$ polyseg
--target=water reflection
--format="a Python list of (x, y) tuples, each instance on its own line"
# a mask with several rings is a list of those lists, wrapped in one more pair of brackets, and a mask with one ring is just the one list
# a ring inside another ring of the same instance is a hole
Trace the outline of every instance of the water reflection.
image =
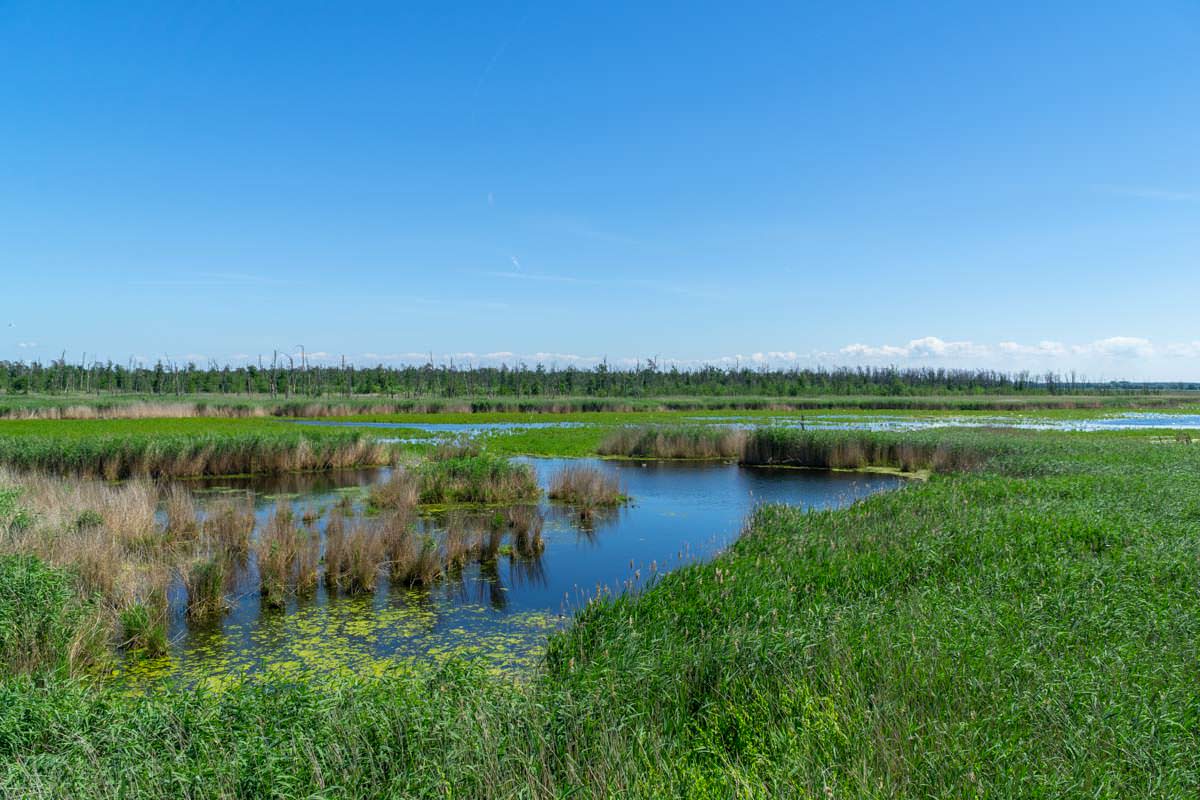
[[(415, 519), (413, 535), (434, 541), (446, 566), (442, 578), (420, 587), (390, 581), (388, 568), (382, 568), (374, 592), (353, 594), (331, 589), (320, 579), (308, 597), (287, 596), (280, 609), (263, 602), (254, 552), (230, 562), (227, 587), (228, 613), (209, 621), (189, 620), (183, 612), (186, 599), (177, 586), (171, 596), (171, 654), (163, 660), (128, 662), (123, 678), (136, 682), (167, 675), (189, 682), (218, 682), (246, 672), (302, 674), (375, 674), (459, 655), (475, 656), (497, 669), (520, 669), (536, 661), (548, 633), (567, 619), (575, 606), (599, 591), (620, 592), (638, 569), (644, 576), (712, 555), (735, 538), (746, 515), (760, 502), (787, 502), (810, 508), (832, 508), (901, 483), (893, 476), (796, 470), (748, 469), (731, 464), (543, 459), (528, 459), (544, 488), (550, 476), (567, 465), (584, 464), (615, 473), (631, 503), (599, 511), (584, 520), (573, 507), (548, 502), (503, 508), (445, 511)], [(308, 512), (308, 527), (323, 540), (333, 512), (367, 524), (374, 518), (364, 506), (367, 487), (390, 476), (387, 468), (252, 478), (210, 479), (191, 483), (209, 503), (252, 491), (257, 538), (279, 503), (290, 509), (298, 521)]]

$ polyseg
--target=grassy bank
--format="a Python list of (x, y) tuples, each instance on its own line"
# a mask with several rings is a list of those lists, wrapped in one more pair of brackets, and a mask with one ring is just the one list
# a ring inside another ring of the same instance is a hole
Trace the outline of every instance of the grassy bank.
[[(721, 460), (734, 461), (747, 466), (800, 467), (822, 469), (844, 469), (884, 468), (907, 472), (927, 471), (952, 472), (972, 470), (987, 458), (998, 456), (1009, 447), (980, 447), (977, 433), (964, 429), (900, 433), (882, 433), (859, 430), (828, 430), (806, 431), (793, 428), (773, 427), (738, 429), (711, 425), (707, 426), (624, 426), (607, 431), (595, 447), (600, 455), (631, 458)], [(1011, 440), (1018, 441), (1023, 434), (1015, 431), (1008, 434)]]
[(372, 466), (391, 462), (394, 450), (367, 431), (305, 427), (269, 420), (210, 420), (158, 419), (152, 420), (38, 421), (0, 422), (0, 463), (19, 469), (115, 480), (136, 477), (160, 478), (259, 473)]
[(249, 684), (217, 694), (174, 689), (139, 699), (61, 679), (11, 679), (0, 685), (0, 784), (10, 796), (278, 797), (485, 796), (580, 797), (1195, 797), (1200, 788), (1200, 489), (1200, 447), (1132, 435), (1014, 434), (973, 430), (955, 441), (980, 455), (973, 472), (949, 474), (836, 511), (805, 514), (777, 505), (756, 512), (741, 539), (721, 558), (675, 571), (636, 596), (598, 598), (552, 641), (541, 671), (513, 684), (463, 664), (413, 677), (319, 685)]
[(48, 395), (44, 396), (0, 395), (0, 419), (19, 420), (33, 419), (66, 420), (192, 418), (254, 418), (273, 417), (310, 418), (428, 414), (548, 414), (736, 411), (904, 410), (915, 411), (1024, 411), (1078, 409), (1169, 409), (1200, 405), (1200, 392), (1165, 391), (1156, 393), (1066, 394), (1031, 393), (1006, 395), (969, 393), (876, 395), (703, 396), (595, 397), (432, 397), (390, 398), (385, 396), (301, 398), (272, 397), (268, 395)]

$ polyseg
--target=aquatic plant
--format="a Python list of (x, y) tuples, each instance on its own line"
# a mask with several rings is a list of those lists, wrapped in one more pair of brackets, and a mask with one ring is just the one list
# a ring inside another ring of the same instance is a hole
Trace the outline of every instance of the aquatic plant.
[(256, 523), (252, 495), (248, 493), (239, 498), (222, 498), (211, 503), (206, 510), (203, 526), (204, 535), (210, 544), (231, 557), (240, 558), (245, 556), (249, 551), (251, 536)]
[(257, 563), (260, 579), (260, 588), (263, 601), (269, 606), (280, 608), (284, 606), (287, 598), (294, 590), (291, 575), (296, 556), (299, 536), (291, 506), (283, 500), (276, 505), (256, 544)]
[(545, 546), (542, 534), (544, 518), (540, 510), (534, 505), (519, 505), (505, 508), (505, 518), (511, 534), (513, 549), (516, 555), (526, 558), (532, 558), (541, 554)]
[(468, 457), (426, 462), (419, 467), (420, 490), (419, 497), (421, 503), (509, 503), (526, 501), (537, 498), (540, 492), (534, 472), (530, 465), (490, 455)]
[(374, 591), (378, 578), (381, 565), (385, 559), (385, 548), (379, 525), (376, 521), (353, 522), (349, 525), (345, 541), (346, 550), (345, 591), (352, 594)]
[[(353, 594), (374, 591), (381, 565), (388, 556), (388, 547), (398, 547), (397, 538), (401, 533), (395, 525), (389, 525), (391, 518), (347, 521), (339, 512), (334, 512), (327, 523), (325, 535), (325, 565), (324, 582), (330, 588)], [(388, 537), (385, 541), (385, 531)]]
[(951, 435), (926, 433), (883, 434), (864, 431), (803, 431), (789, 428), (764, 427), (753, 430), (745, 441), (740, 462), (747, 465), (764, 466), (795, 466), (840, 469), (858, 469), (866, 467), (887, 467), (912, 472), (927, 470), (938, 472), (964, 471), (976, 468), (987, 458), (996, 455), (995, 449), (983, 449), (959, 432)]
[(367, 497), (368, 506), (373, 509), (380, 510), (393, 510), (409, 508), (417, 504), (419, 495), (419, 483), (417, 475), (411, 470), (404, 468), (397, 468), (392, 471), (387, 480), (372, 486), (369, 491)]
[(228, 607), (224, 593), (226, 578), (226, 561), (220, 557), (210, 557), (197, 561), (182, 573), (183, 582), (187, 596), (186, 614), (190, 619), (199, 620), (211, 618), (224, 612)]
[(300, 519), (302, 524), (306, 526), (313, 526), (321, 517), (323, 512), (310, 504), (305, 507)]
[(746, 437), (745, 431), (724, 426), (713, 426), (665, 427), (653, 426), (623, 426), (615, 429), (605, 436), (596, 451), (601, 455), (672, 459), (733, 459), (741, 455)]
[(441, 461), (478, 457), (483, 454), (483, 449), (479, 442), (473, 439), (464, 437), (459, 437), (451, 440), (438, 442), (434, 447), (427, 451), (427, 456), (430, 460)]
[(589, 514), (598, 507), (613, 507), (626, 502), (628, 498), (623, 494), (618, 478), (613, 472), (590, 466), (567, 466), (555, 473), (550, 480), (548, 495), (551, 499), (571, 504), (582, 514)]
[(163, 503), (166, 520), (166, 532), (175, 538), (191, 538), (199, 531), (200, 527), (196, 505), (192, 494), (186, 487), (172, 483), (165, 490)]
[(295, 565), (295, 590), (297, 595), (301, 597), (311, 597), (317, 589), (319, 568), (321, 559), (321, 537), (318, 530), (306, 525), (297, 532), (298, 540), (296, 548)]
[(119, 613), (118, 617), (121, 629), (120, 646), (124, 649), (149, 657), (155, 657), (165, 654), (168, 648), (167, 628), (165, 619), (161, 609), (152, 607), (142, 603), (135, 603)]

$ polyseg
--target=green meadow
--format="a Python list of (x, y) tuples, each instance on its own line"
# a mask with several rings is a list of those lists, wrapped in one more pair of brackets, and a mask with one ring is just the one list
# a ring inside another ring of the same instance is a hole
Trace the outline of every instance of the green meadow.
[[(1090, 433), (943, 428), (907, 433), (757, 429), (731, 440), (727, 429), (679, 413), (648, 412), (561, 419), (599, 424), (493, 433), (480, 437), (481, 452), (435, 456), (424, 483), (431, 500), (465, 496), (473, 474), (504, 475), (503, 455), (722, 457), (780, 467), (891, 468), (926, 478), (835, 511), (809, 512), (777, 505), (759, 507), (734, 545), (715, 559), (653, 577), (638, 592), (591, 597), (526, 671), (499, 675), (466, 657), (373, 677), (302, 679), (279, 674), (206, 689), (169, 684), (134, 695), (72, 664), (95, 609), (71, 572), (21, 555), (0, 556), (0, 650), (7, 675), (0, 683), (0, 791), (11, 797), (546, 797), (947, 797), (1196, 797), (1200, 785), (1200, 448), (1171, 431)], [(0, 457), (14, 466), (45, 471), (83, 465), (138, 442), (168, 441), (178, 454), (200, 442), (249, 452), (374, 441), (396, 429), (312, 429), (265, 418), (0, 422)], [(0, 493), (0, 525), (10, 536), (32, 524), (19, 492)], [(457, 422), (460, 415), (421, 415), (388, 421)], [(472, 415), (471, 421), (526, 421), (525, 416)]]

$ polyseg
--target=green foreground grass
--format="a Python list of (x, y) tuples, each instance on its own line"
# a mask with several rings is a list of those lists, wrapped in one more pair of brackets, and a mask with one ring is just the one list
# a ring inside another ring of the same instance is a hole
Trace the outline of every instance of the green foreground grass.
[(972, 473), (947, 474), (832, 512), (806, 513), (775, 505), (758, 510), (740, 540), (717, 560), (677, 570), (636, 595), (595, 599), (551, 642), (541, 669), (521, 680), (498, 679), (465, 662), (411, 677), (320, 684), (249, 683), (217, 693), (170, 688), (143, 698), (49, 674), (0, 682), (0, 789), (12, 797), (956, 797), (1196, 797), (1200, 789), (1200, 448), (1151, 436), (974, 431), (934, 434), (974, 448), (982, 462)]

